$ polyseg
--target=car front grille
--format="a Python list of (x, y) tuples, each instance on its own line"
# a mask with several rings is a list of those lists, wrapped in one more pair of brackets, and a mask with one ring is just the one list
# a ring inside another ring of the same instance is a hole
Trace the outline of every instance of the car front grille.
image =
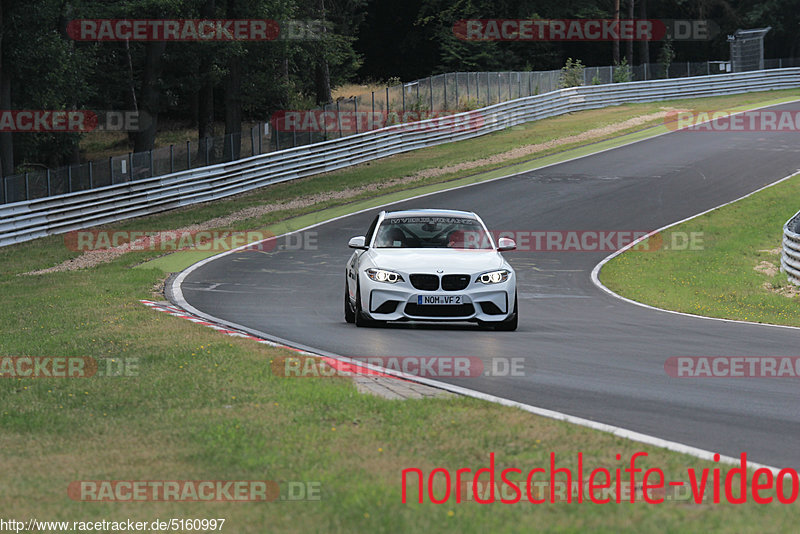
[(439, 278), (437, 275), (427, 274), (410, 274), (410, 281), (413, 287), (419, 290), (434, 291), (439, 289)]
[(470, 275), (465, 275), (456, 274), (454, 275), (445, 275), (442, 277), (441, 286), (443, 290), (450, 291), (457, 291), (465, 289), (469, 285), (470, 281)]
[(405, 308), (405, 314), (417, 317), (465, 317), (474, 314), (474, 307), (472, 304), (450, 305), (420, 305), (413, 303), (408, 303)]

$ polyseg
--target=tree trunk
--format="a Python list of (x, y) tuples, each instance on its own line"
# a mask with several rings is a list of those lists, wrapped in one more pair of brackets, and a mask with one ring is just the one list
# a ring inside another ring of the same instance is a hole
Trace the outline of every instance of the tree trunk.
[[(13, 175), (15, 166), (14, 161), (13, 136), (12, 132), (0, 132), (0, 157), (2, 160), (2, 172), (3, 176)], [(0, 109), (8, 110), (13, 108), (11, 94), (11, 82), (7, 72), (4, 72), (0, 84)]]
[(225, 134), (223, 152), (225, 161), (231, 161), (239, 158), (241, 142), (241, 123), (242, 119), (241, 104), (241, 63), (242, 59), (239, 55), (233, 54), (228, 62), (228, 75), (225, 81)]
[[(640, 63), (650, 63), (649, 45), (649, 41), (645, 39), (641, 41), (640, 50)], [(640, 4), (640, 13), (639, 18), (645, 20), (647, 19), (647, 0), (639, 0)]]
[[(198, 92), (197, 110), (198, 122), (198, 137), (201, 141), (201, 146), (203, 139), (214, 136), (214, 81), (212, 75), (214, 58), (213, 49), (211, 50), (201, 50), (200, 55), (200, 63), (198, 71), (200, 82), (200, 88)], [(215, 9), (214, 0), (207, 0), (204, 5), (203, 16), (209, 18), (213, 17)]]
[[(620, 62), (620, 43), (618, 38), (613, 41), (612, 57), (613, 63), (615, 66)], [(620, 18), (620, 0), (614, 0), (614, 19), (616, 24), (617, 30), (617, 37), (618, 37)]]
[[(626, 56), (628, 65), (632, 66), (634, 64), (634, 60), (633, 56), (634, 52), (634, 47), (633, 40), (627, 40), (627, 51)], [(634, 0), (628, 0), (628, 19), (633, 20), (635, 16), (634, 11)]]
[(139, 100), (139, 111), (149, 119), (145, 124), (144, 128), (134, 133), (134, 152), (145, 152), (154, 149), (159, 109), (160, 89), (158, 85), (162, 67), (161, 60), (166, 47), (166, 41), (155, 41), (146, 43), (146, 54)]
[[(323, 29), (323, 41), (317, 43), (316, 50), (315, 75), (315, 85), (316, 101), (319, 106), (331, 102), (331, 95), (329, 66), (325, 54), (325, 45), (324, 38), (326, 29)], [(316, 15), (318, 20), (325, 21), (325, 15), (324, 0), (316, 0)]]
[[(11, 132), (0, 132), (0, 175), (5, 176), (13, 175), (14, 170), (13, 143), (13, 138)], [(0, 109), (12, 109), (11, 100), (11, 95), (10, 78), (7, 72), (7, 66), (2, 61), (2, 42), (3, 36), (0, 32)], [(3, 24), (3, 11), (2, 2), (0, 2), (0, 29)], [(1, 184), (0, 182), (0, 189), (4, 189)], [(3, 190), (0, 195), (5, 195)]]

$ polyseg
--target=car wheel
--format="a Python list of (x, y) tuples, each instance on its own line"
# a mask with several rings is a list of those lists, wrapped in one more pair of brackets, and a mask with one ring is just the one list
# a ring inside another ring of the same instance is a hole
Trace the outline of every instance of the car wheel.
[(347, 323), (355, 323), (355, 313), (352, 306), (350, 302), (347, 281), (345, 281), (344, 302), (344, 313), (345, 319)]
[(362, 308), (361, 301), (360, 285), (357, 285), (356, 293), (356, 302), (354, 314), (354, 321), (357, 327), (364, 327), (375, 326), (378, 322), (367, 317), (365, 315)]
[(513, 312), (513, 317), (501, 322), (495, 326), (495, 329), (501, 331), (515, 331), (518, 326), (518, 301), (516, 291), (515, 293), (515, 304)]

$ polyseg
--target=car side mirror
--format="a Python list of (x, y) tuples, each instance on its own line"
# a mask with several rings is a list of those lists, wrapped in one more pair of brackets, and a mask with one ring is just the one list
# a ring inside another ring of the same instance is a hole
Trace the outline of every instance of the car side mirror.
[(501, 252), (506, 251), (514, 250), (517, 248), (516, 244), (514, 240), (509, 238), (501, 237), (498, 241), (498, 246), (497, 250)]
[(348, 244), (349, 248), (364, 250), (366, 250), (369, 248), (365, 244), (365, 236), (357, 236), (350, 239)]

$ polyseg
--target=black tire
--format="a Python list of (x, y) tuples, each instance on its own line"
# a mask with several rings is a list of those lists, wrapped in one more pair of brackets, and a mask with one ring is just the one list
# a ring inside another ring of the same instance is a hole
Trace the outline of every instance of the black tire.
[(506, 320), (499, 323), (495, 325), (495, 329), (499, 331), (515, 331), (518, 326), (518, 299), (515, 291), (515, 304), (512, 318)]
[(355, 322), (355, 312), (350, 302), (349, 295), (348, 286), (347, 281), (345, 281), (344, 304), (344, 314), (346, 322), (351, 324)]
[(375, 326), (377, 322), (365, 316), (362, 308), (361, 301), (360, 285), (357, 285), (356, 294), (356, 302), (354, 314), (354, 321), (357, 327), (366, 327)]

